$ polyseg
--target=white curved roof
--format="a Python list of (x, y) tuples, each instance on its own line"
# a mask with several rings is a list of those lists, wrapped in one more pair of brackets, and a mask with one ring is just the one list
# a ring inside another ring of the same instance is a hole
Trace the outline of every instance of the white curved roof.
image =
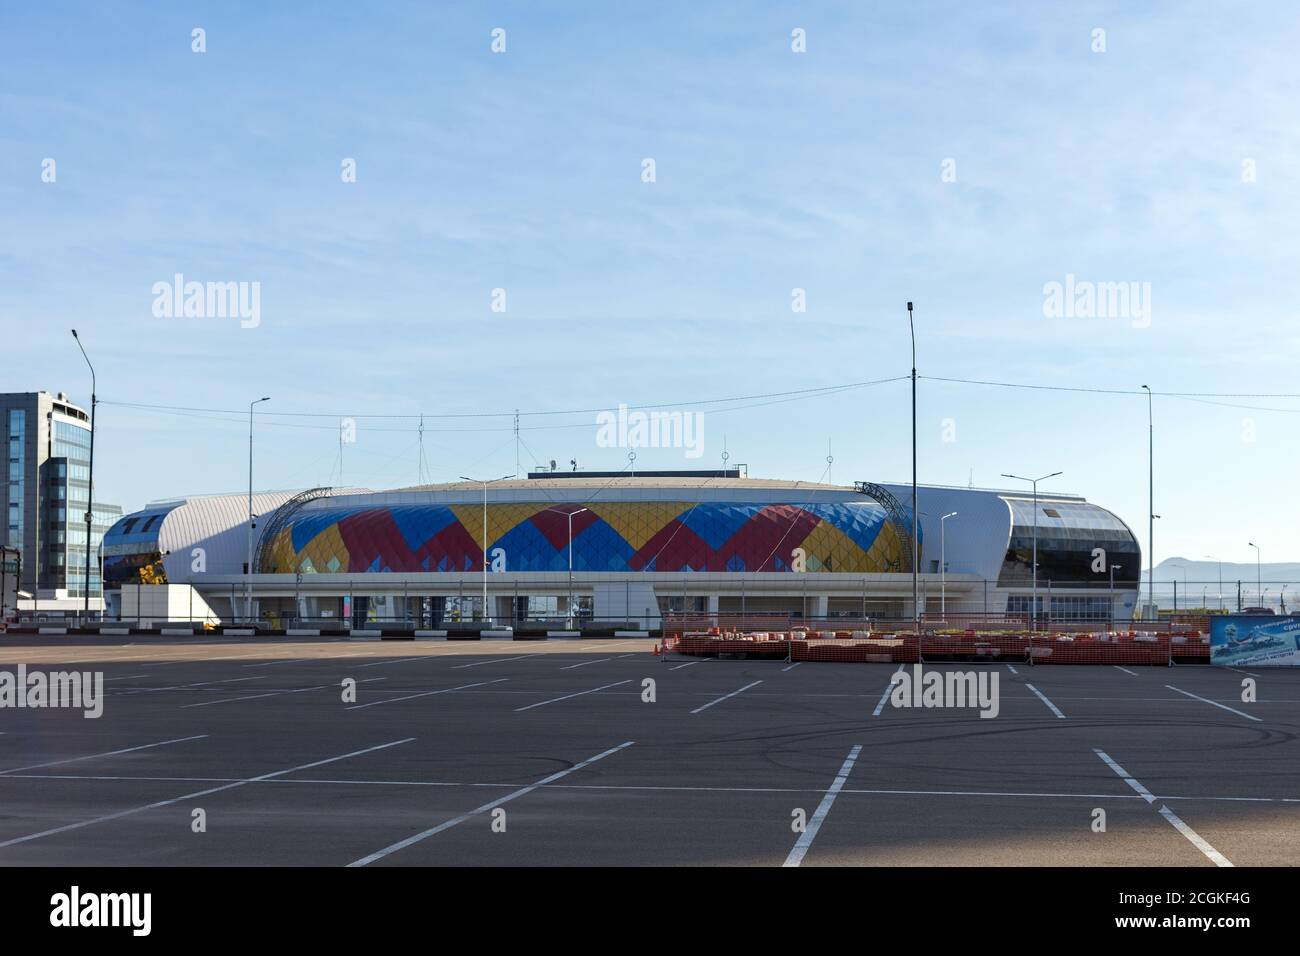
[[(165, 555), (163, 561), (168, 580), (174, 583), (185, 583), (200, 578), (192, 571), (195, 548), (202, 548), (206, 574), (240, 574), (247, 559), (247, 530), (248, 496), (235, 494), (188, 498), (166, 515), (159, 530), (159, 548)], [(253, 513), (259, 515), (259, 528), (275, 509), (293, 497), (293, 492), (254, 493), (252, 500)]]

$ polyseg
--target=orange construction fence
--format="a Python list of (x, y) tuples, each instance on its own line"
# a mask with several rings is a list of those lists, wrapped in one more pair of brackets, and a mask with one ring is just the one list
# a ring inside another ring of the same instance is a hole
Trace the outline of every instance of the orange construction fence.
[(811, 630), (771, 631), (727, 631), (717, 626), (704, 631), (673, 632), (665, 637), (663, 647), (684, 655), (847, 662), (913, 663), (919, 660), (980, 662), (1021, 661), (1033, 664), (1093, 664), (1130, 665), (1208, 664), (1210, 660), (1209, 635), (1200, 631), (1154, 633), (1140, 631), (1077, 633), (984, 632), (972, 629), (959, 632), (922, 633), (890, 632)]

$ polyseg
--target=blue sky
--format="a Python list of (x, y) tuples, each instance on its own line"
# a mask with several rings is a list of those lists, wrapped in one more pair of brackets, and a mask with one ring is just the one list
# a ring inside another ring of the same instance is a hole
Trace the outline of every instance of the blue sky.
[[(906, 376), (910, 367), (905, 301), (915, 300), (921, 375), (1079, 388), (1211, 393), (1299, 393), (1300, 125), (1296, 121), (1300, 19), (1291, 4), (1126, 4), (504, 4), (9, 4), (0, 15), (0, 320), (5, 390), (61, 390), (86, 403), (89, 377), (67, 329), (77, 327), (99, 370), (98, 496), (132, 509), (153, 498), (244, 488), (248, 433), (240, 414), (164, 412), (112, 403), (232, 410), (270, 394), (258, 427), (257, 486), (284, 489), (339, 482), (338, 417), (356, 417), (356, 443), (344, 447), (341, 482), (380, 488), (414, 484), (419, 474), (416, 421), (362, 416), (556, 411), (671, 402), (703, 415), (704, 455), (641, 448), (638, 468), (714, 466), (726, 450), (756, 476), (822, 479), (830, 442), (834, 481), (910, 477), (909, 387), (903, 381), (795, 401), (703, 405), (702, 401)], [(1142, 396), (1002, 389), (922, 380), (919, 394), (921, 481), (1001, 486), (1000, 473), (1066, 473), (1055, 485), (1118, 511), (1146, 543), (1146, 402)], [(1247, 539), (1261, 543), (1266, 561), (1297, 560), (1300, 401), (1288, 398), (1160, 399), (1156, 399), (1157, 560), (1176, 555), (1253, 562)], [(423, 447), (434, 480), (514, 472), (516, 449), (509, 418), (428, 419)], [(152, 287), (179, 272), (189, 280), (260, 283), (260, 321), (154, 316)], [(577, 457), (587, 468), (623, 468), (627, 450), (598, 447), (594, 414), (523, 417), (523, 464)], [(1150, 283), (1150, 320), (1044, 316), (1045, 283), (1078, 281)], [(807, 53), (791, 52), (792, 29), (806, 30)], [(206, 30), (207, 53), (191, 52), (193, 28)], [(492, 289), (506, 289), (507, 312), (491, 311)], [(356, 159), (357, 182), (341, 181), (343, 159)], [(794, 288), (806, 289), (807, 312), (791, 311)], [(506, 52), (489, 50), (496, 27), (506, 30)], [(56, 182), (42, 182), (44, 159), (56, 160)], [(643, 159), (654, 158), (656, 181), (642, 182)], [(1093, 29), (1105, 29), (1105, 53), (1093, 52)]]

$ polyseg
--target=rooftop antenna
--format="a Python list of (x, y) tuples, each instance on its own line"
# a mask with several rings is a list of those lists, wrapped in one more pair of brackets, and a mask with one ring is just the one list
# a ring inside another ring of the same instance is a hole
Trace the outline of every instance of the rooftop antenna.
[(517, 408), (514, 413), (513, 426), (516, 448), (516, 474), (520, 473), (520, 439), (519, 416), (519, 411)]
[(973, 466), (970, 470), (968, 482), (968, 488), (972, 489), (974, 488), (973, 477)]
[(826, 459), (827, 463), (827, 482), (833, 485), (832, 471), (833, 457), (831, 443), (831, 439), (828, 438), (828, 454)]
[(417, 464), (418, 473), (417, 476), (417, 484), (422, 486), (425, 482), (423, 438), (424, 428), (423, 415), (421, 414), (419, 420), (418, 430), (419, 456)]

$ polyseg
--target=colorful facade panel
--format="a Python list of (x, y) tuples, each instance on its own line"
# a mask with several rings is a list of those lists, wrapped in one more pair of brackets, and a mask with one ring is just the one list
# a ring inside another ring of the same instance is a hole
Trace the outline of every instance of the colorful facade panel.
[[(699, 571), (792, 572), (798, 554), (811, 572), (869, 573), (899, 570), (900, 540), (881, 507), (873, 503), (777, 504), (654, 501), (644, 502), (487, 504), (487, 560), (503, 561), (507, 571), (564, 572), (569, 568), (569, 516), (572, 511), (573, 566), (576, 571), (677, 573)], [(480, 505), (406, 505), (368, 508), (325, 508), (296, 515), (269, 545), (260, 573), (464, 572), (483, 568), (484, 508)]]

